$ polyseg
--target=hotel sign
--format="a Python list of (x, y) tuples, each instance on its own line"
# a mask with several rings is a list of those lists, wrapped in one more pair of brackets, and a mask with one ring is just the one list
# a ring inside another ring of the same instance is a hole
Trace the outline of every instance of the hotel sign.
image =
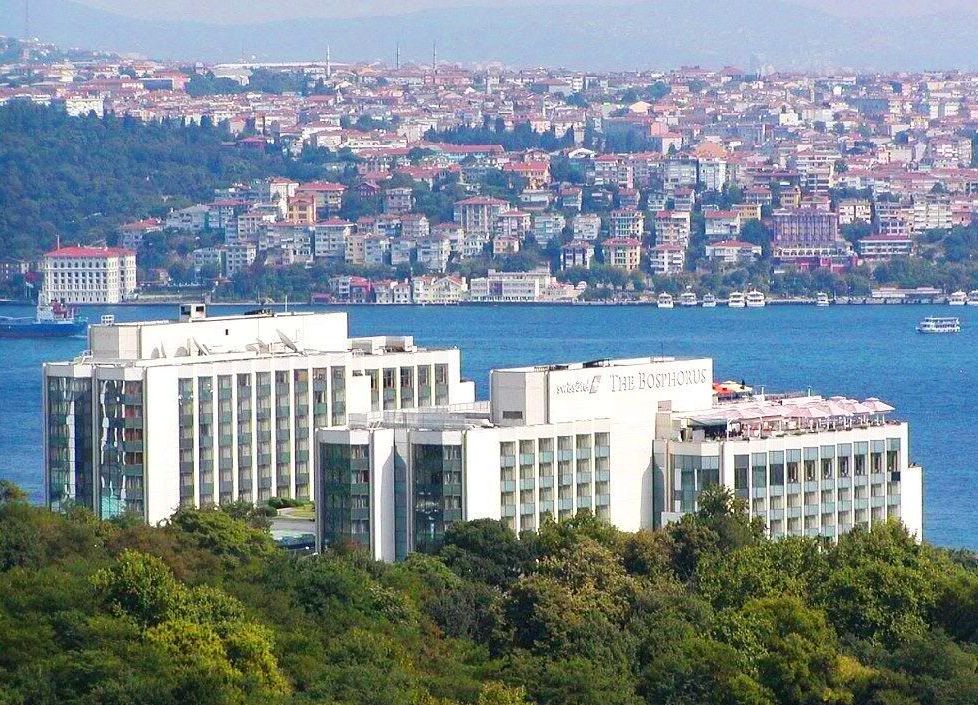
[(554, 388), (555, 396), (561, 396), (581, 394), (597, 394), (604, 389), (611, 393), (627, 392), (644, 390), (667, 389), (710, 383), (710, 374), (707, 368), (691, 368), (659, 372), (643, 371), (624, 373), (596, 373), (583, 378), (556, 384)]
[(706, 358), (691, 360), (668, 360), (635, 364), (550, 371), (547, 382), (549, 403), (547, 414), (551, 422), (582, 418), (582, 414), (597, 417), (644, 417), (662, 401), (670, 400), (674, 411), (683, 411), (707, 408), (711, 405), (713, 373), (711, 360)]

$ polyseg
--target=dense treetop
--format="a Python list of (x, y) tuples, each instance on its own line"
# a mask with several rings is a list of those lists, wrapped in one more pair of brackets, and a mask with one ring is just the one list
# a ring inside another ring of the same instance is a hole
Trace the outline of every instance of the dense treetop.
[(81, 509), (59, 516), (27, 504), (15, 487), (0, 486), (0, 704), (39, 703), (333, 703), (375, 705), (558, 705), (780, 705), (830, 703), (841, 705), (939, 705), (978, 703), (978, 578), (974, 558), (916, 544), (897, 523), (855, 532), (834, 545), (798, 538), (770, 542), (730, 496), (720, 491), (707, 495), (701, 510), (664, 530), (625, 534), (586, 514), (518, 537), (497, 522), (484, 520), (455, 525), (432, 554), (415, 554), (397, 565), (377, 564), (352, 548), (338, 547), (318, 557), (297, 559), (275, 548), (255, 516), (241, 508), (180, 511), (165, 527), (149, 527), (129, 521), (100, 522)]
[(0, 108), (0, 209), (0, 248), (4, 256), (32, 257), (53, 246), (59, 234), (63, 242), (88, 242), (106, 237), (119, 224), (127, 219), (163, 215), (173, 208), (213, 200), (215, 188), (224, 187), (236, 180), (255, 178), (285, 171), (284, 158), (235, 148), (225, 143), (229, 138), (226, 131), (205, 121), (201, 126), (142, 122), (132, 117), (71, 117), (62, 111), (13, 100)]

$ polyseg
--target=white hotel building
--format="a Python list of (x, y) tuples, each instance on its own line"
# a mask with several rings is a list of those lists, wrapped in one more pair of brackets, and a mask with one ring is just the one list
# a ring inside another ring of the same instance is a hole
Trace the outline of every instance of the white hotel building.
[(44, 284), (49, 300), (73, 304), (117, 304), (129, 298), (136, 289), (136, 252), (123, 248), (67, 246), (46, 253), (43, 262)]
[(258, 502), (274, 497), (312, 498), (315, 491), (311, 451), (315, 429), (346, 424), (348, 415), (473, 402), (475, 385), (460, 379), (460, 357), (458, 349), (426, 350), (415, 346), (411, 337), (348, 338), (346, 313), (307, 313), (238, 315), (207, 318), (203, 305), (183, 306), (180, 320), (92, 325), (89, 330), (89, 350), (74, 360), (44, 364), (45, 456), (47, 503), (56, 510), (70, 500), (91, 508), (103, 519), (130, 512), (153, 524), (170, 516), (179, 506), (203, 506), (240, 500)]
[(335, 541), (353, 541), (367, 547), (375, 558), (394, 561), (440, 537), (450, 522), (483, 518), (499, 519), (515, 531), (534, 530), (548, 517), (566, 518), (585, 508), (625, 530), (661, 526), (696, 508), (698, 491), (721, 482), (745, 500), (752, 516), (764, 518), (771, 536), (824, 536), (833, 539), (856, 526), (868, 527), (896, 516), (919, 538), (922, 533), (922, 470), (908, 461), (908, 424), (890, 420), (883, 402), (814, 397), (755, 397), (722, 403), (714, 400), (711, 359), (641, 358), (562, 365), (494, 370), (491, 375), (491, 401), (444, 409), (421, 409), (349, 415), (345, 427), (318, 430), (316, 455), (318, 534), (320, 547)]
[(889, 419), (890, 407), (874, 399), (757, 396), (730, 401), (716, 401), (711, 358), (643, 358), (493, 370), (489, 402), (476, 402), (474, 384), (461, 379), (459, 350), (418, 348), (410, 336), (349, 338), (345, 313), (248, 314), (207, 318), (203, 305), (183, 306), (180, 320), (94, 325), (89, 328), (89, 350), (74, 360), (44, 365), (46, 501), (54, 510), (76, 501), (106, 518), (129, 512), (155, 524), (179, 508), (288, 497), (316, 499), (319, 545), (348, 540), (363, 544), (377, 559), (396, 560), (440, 537), (451, 522), (494, 517), (517, 531), (536, 529), (547, 517), (566, 518), (585, 508), (625, 530), (660, 526), (695, 508), (699, 490), (721, 482), (747, 501), (751, 515), (764, 518), (773, 537), (796, 535), (829, 537), (897, 517), (919, 538), (922, 533), (922, 470), (908, 461), (908, 424)]

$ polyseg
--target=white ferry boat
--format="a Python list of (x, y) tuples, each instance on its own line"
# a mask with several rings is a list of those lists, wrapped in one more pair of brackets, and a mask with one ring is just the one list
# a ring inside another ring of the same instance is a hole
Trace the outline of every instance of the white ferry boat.
[(728, 297), (728, 307), (733, 308), (745, 308), (745, 296), (743, 292), (734, 291), (730, 293)]
[(685, 307), (694, 307), (698, 304), (697, 298), (695, 293), (689, 289), (688, 289), (682, 293), (679, 298), (679, 305)]
[(968, 293), (967, 305), (972, 306), (978, 306), (978, 290), (973, 290)]
[(746, 307), (751, 308), (760, 308), (766, 306), (766, 299), (764, 294), (757, 290), (751, 290), (747, 292), (745, 299)]
[(667, 293), (661, 293), (657, 298), (657, 307), (665, 309), (672, 309), (674, 305), (673, 297)]
[(948, 304), (954, 306), (961, 306), (965, 305), (968, 301), (968, 295), (963, 291), (958, 290), (952, 293), (948, 298)]
[(959, 333), (961, 328), (959, 319), (956, 317), (928, 317), (923, 319), (916, 329), (920, 333), (936, 334), (951, 333)]
[(823, 292), (817, 292), (815, 304), (818, 307), (826, 307), (830, 305), (830, 301), (828, 295)]
[(713, 294), (708, 293), (704, 295), (702, 302), (702, 306), (705, 308), (711, 308), (716, 307), (717, 303), (716, 298)]

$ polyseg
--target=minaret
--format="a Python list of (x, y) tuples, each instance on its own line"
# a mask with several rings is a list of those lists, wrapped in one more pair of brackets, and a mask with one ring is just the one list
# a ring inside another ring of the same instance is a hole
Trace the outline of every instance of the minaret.
[(436, 41), (433, 41), (432, 50), (432, 70), (433, 78), (436, 73), (437, 69), (437, 45)]
[(395, 70), (399, 70), (400, 66), (400, 46), (398, 40), (395, 47)]
[(330, 47), (327, 43), (326, 52), (326, 73), (327, 79), (331, 78), (332, 73), (331, 66), (331, 60)]

